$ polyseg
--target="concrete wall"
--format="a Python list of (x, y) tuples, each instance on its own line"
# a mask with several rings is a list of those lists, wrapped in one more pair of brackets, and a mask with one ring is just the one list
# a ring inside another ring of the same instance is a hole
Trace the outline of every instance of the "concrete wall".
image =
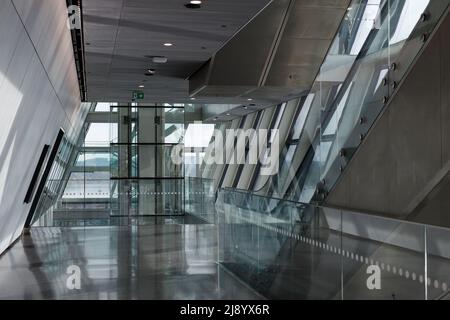
[(52, 145), (61, 126), (70, 135), (75, 136), (82, 123), (80, 97), (70, 33), (67, 27), (67, 9), (65, 0), (2, 0), (0, 4), (0, 253), (4, 251), (21, 233), (29, 208), (23, 201), (44, 144)]
[(435, 187), (448, 174), (450, 167), (450, 41), (450, 16), (444, 22), (423, 53), (390, 105), (369, 134), (345, 171), (342, 178), (327, 199), (327, 204), (355, 210), (368, 211), (398, 218), (411, 219), (422, 222), (450, 226), (450, 214), (446, 209), (438, 212), (440, 208), (450, 207), (450, 197), (447, 193), (439, 198), (446, 206), (439, 205), (435, 208), (433, 220), (422, 213), (411, 215), (420, 205)]

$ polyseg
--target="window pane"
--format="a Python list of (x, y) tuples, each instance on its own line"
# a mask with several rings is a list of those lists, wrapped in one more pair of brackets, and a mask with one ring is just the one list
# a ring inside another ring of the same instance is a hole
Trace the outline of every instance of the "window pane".
[(189, 148), (206, 148), (208, 147), (214, 132), (214, 124), (203, 124), (197, 123), (199, 124), (190, 124), (186, 132), (185, 141), (185, 146)]
[(82, 166), (93, 167), (109, 167), (110, 163), (110, 155), (108, 152), (102, 153), (84, 153), (82, 152), (78, 155), (77, 160), (75, 166), (82, 167)]

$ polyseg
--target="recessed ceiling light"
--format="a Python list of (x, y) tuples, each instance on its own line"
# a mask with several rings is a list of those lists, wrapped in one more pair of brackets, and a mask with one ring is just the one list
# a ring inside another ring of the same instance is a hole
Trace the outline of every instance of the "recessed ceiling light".
[(171, 43), (167, 42), (167, 43), (162, 44), (167, 47), (169, 47), (173, 46), (173, 43)]
[(146, 58), (152, 59), (152, 62), (157, 64), (161, 64), (166, 63), (168, 62), (168, 58), (164, 56), (158, 56), (148, 55), (143, 56)]
[(158, 64), (162, 64), (167, 63), (168, 59), (167, 57), (159, 56), (155, 57), (153, 57), (152, 62)]
[(193, 97), (189, 99), (193, 101), (197, 99), (194, 97)]
[(247, 101), (253, 101), (253, 99), (252, 98), (248, 98)]
[(201, 8), (202, 1), (198, 0), (191, 0), (189, 3), (185, 4), (185, 7), (189, 9), (197, 9)]
[(139, 88), (145, 88), (145, 86), (143, 85), (139, 85)]

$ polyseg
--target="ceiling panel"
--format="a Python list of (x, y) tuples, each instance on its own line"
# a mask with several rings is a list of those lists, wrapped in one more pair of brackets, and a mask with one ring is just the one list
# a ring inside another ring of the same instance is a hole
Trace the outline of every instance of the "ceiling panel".
[[(268, 4), (271, 0), (205, 0), (201, 9), (188, 9), (183, 6), (188, 0), (89, 0), (83, 2), (83, 13), (86, 61), (88, 101), (111, 101), (126, 102), (130, 101), (132, 93), (141, 84), (145, 85), (146, 102), (179, 102), (188, 100), (188, 83), (186, 79), (211, 57), (215, 52), (255, 15)], [(168, 58), (168, 63), (163, 65), (155, 65), (148, 56), (164, 56)], [(143, 74), (149, 68), (155, 68), (157, 73), (154, 77), (147, 77)], [(162, 46), (166, 42), (174, 43), (172, 47)]]

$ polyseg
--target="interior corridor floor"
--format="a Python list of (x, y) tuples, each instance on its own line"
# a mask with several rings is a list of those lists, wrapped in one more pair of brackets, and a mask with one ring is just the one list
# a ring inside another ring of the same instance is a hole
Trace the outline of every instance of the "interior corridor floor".
[[(262, 298), (224, 270), (217, 263), (217, 228), (213, 225), (137, 225), (126, 227), (54, 228), (33, 228), (30, 235), (24, 236), (8, 251), (0, 259), (0, 299), (181, 299), (260, 299)], [(78, 269), (80, 273), (80, 289), (72, 289), (66, 284), (77, 284), (69, 272)]]

